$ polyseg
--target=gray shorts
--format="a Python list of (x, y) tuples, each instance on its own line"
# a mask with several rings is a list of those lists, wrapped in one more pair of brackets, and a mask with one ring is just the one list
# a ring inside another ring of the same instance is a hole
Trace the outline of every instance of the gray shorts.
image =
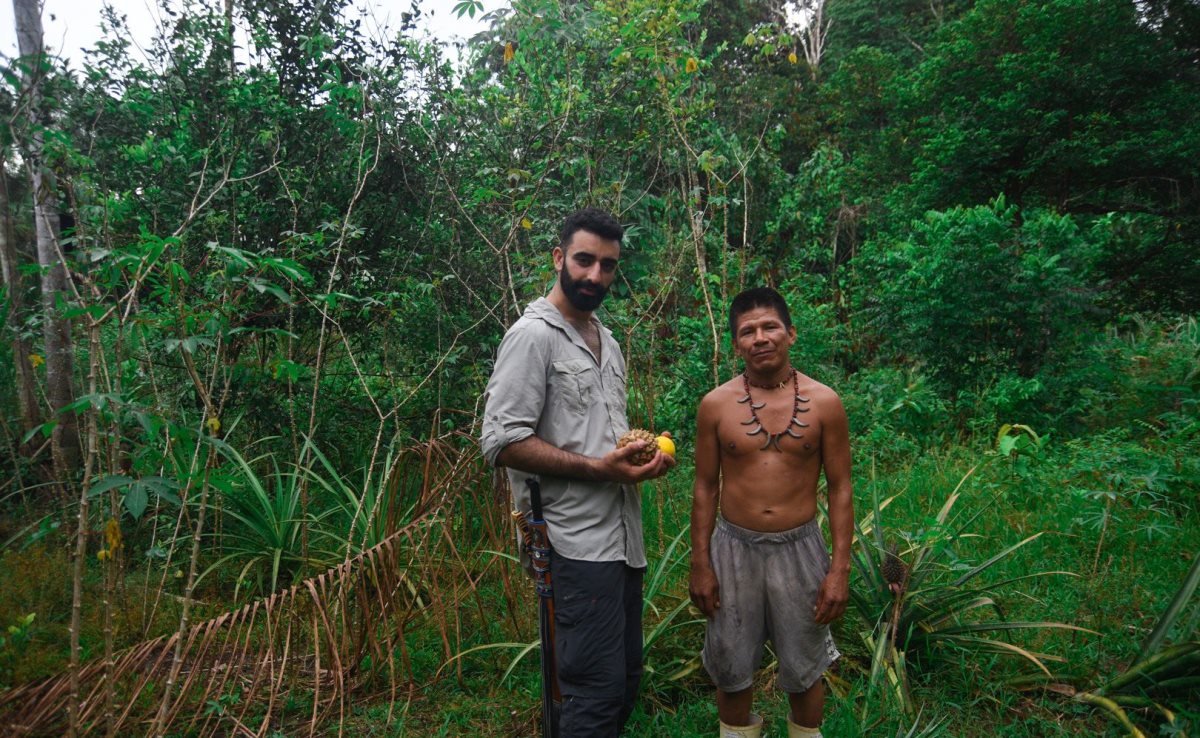
[(830, 567), (829, 555), (815, 519), (796, 528), (782, 532), (764, 533), (737, 527), (719, 516), (709, 550), (719, 586), (720, 606), (708, 621), (702, 661), (718, 690), (735, 693), (751, 686), (768, 637), (779, 662), (778, 686), (787, 693), (802, 693), (814, 685), (831, 663), (839, 657), (828, 627), (813, 622), (813, 610), (819, 588)]

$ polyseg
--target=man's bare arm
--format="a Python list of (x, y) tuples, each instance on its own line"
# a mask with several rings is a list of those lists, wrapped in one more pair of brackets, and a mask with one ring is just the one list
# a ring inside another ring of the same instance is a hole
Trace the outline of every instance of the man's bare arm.
[(497, 462), (502, 465), (530, 473), (591, 481), (606, 481), (629, 484), (633, 484), (662, 476), (674, 465), (674, 459), (658, 450), (653, 459), (645, 465), (635, 466), (630, 460), (646, 443), (640, 442), (617, 448), (600, 458), (586, 456), (563, 450), (535, 436), (529, 436), (502, 449), (497, 456)]
[(709, 547), (714, 527), (720, 489), (720, 450), (717, 434), (716, 414), (710, 394), (701, 402), (697, 415), (697, 430), (695, 442), (695, 476), (691, 517), (691, 535), (692, 549), (691, 560), (690, 595), (692, 600), (705, 616), (711, 616), (719, 606), (719, 583), (712, 568)]
[(851, 457), (847, 416), (840, 400), (835, 393), (830, 392), (831, 397), (825, 402), (827, 410), (822, 418), (823, 428), (821, 452), (828, 493), (828, 516), (833, 548), (830, 571), (820, 589), (814, 615), (818, 623), (830, 623), (844, 613), (849, 597), (849, 578), (854, 519), (851, 474)]

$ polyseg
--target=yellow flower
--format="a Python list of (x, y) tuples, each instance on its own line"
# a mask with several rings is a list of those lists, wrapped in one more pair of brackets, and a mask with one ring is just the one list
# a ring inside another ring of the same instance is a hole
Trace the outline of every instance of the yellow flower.
[(38, 368), (45, 363), (45, 358), (38, 354), (31, 354), (27, 357), (34, 368)]
[(685, 70), (688, 74), (698, 72), (698, 61), (693, 57), (689, 57), (686, 62), (685, 66)]
[(788, 61), (792, 64), (798, 64), (798, 58), (797, 54), (793, 51), (788, 54)]
[(211, 434), (215, 435), (220, 431), (221, 425), (220, 421), (217, 417), (213, 416), (207, 419), (205, 423)]
[(505, 64), (507, 64), (513, 61), (515, 55), (514, 48), (512, 42), (506, 42), (504, 49), (503, 59)]
[(99, 561), (104, 561), (109, 558), (110, 558), (111, 554), (105, 549), (101, 549), (97, 552), (96, 556)]
[(120, 526), (118, 520), (110, 517), (106, 523), (105, 528), (105, 539), (109, 552), (114, 551), (122, 546), (122, 535)]
[(532, 221), (527, 217), (522, 217), (520, 224), (523, 229), (528, 230), (532, 229)]

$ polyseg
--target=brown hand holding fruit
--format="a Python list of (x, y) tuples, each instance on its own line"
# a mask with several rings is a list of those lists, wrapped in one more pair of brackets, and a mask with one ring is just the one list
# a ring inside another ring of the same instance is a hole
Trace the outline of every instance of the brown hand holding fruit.
[(651, 432), (641, 429), (632, 429), (618, 440), (616, 447), (599, 462), (604, 469), (601, 478), (619, 482), (636, 484), (663, 476), (675, 465), (675, 459), (673, 455), (664, 451), (660, 443), (665, 441), (674, 447), (669, 437), (655, 437)]

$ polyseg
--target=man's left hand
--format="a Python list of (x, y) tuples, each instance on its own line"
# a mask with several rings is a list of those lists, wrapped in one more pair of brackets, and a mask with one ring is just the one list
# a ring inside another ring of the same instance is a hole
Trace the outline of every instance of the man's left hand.
[(626, 484), (635, 484), (657, 478), (666, 474), (676, 463), (673, 457), (656, 448), (653, 458), (643, 465), (635, 465), (631, 458), (648, 445), (646, 441), (638, 441), (622, 447), (615, 448), (603, 457), (595, 460), (599, 467), (598, 479)]
[(831, 571), (824, 579), (819, 590), (816, 603), (813, 610), (815, 622), (823, 625), (831, 623), (842, 615), (846, 608), (849, 597), (848, 575)]

